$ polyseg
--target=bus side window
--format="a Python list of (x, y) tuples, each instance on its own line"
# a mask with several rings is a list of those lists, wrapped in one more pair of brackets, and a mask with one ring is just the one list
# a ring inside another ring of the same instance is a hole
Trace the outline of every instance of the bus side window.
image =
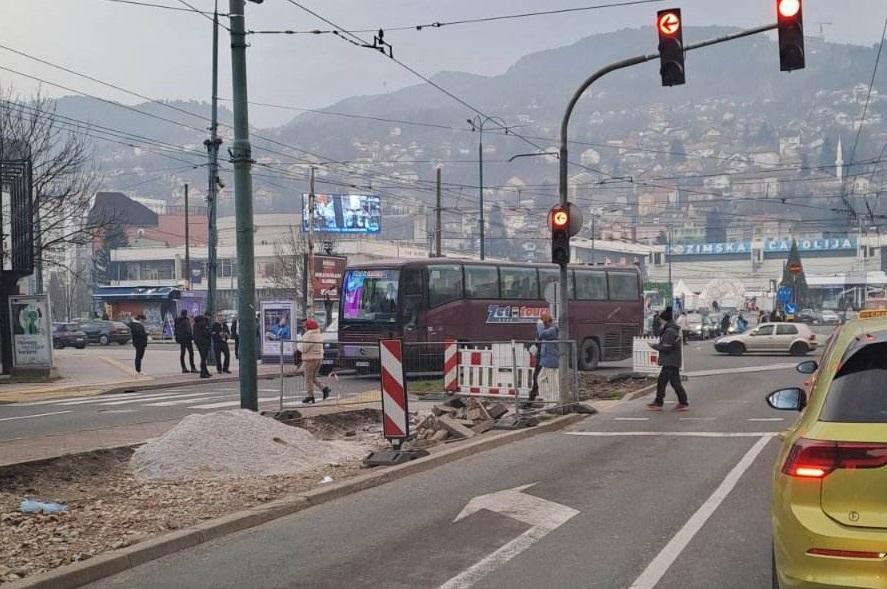
[(428, 280), (429, 302), (429, 307), (435, 307), (451, 301), (463, 298), (463, 291), (462, 268), (460, 265), (434, 265), (428, 267)]
[(608, 272), (609, 291), (611, 300), (616, 300), (631, 301), (638, 300), (641, 296), (639, 291), (637, 275), (633, 273), (617, 272)]
[[(559, 283), (559, 270), (552, 268), (539, 268), (540, 290), (540, 295), (544, 298), (546, 287), (552, 283)], [(575, 293), (574, 272), (570, 269), (568, 276), (569, 298), (575, 300)]]
[(607, 287), (606, 274), (601, 271), (575, 271), (577, 298), (581, 300), (607, 300)]

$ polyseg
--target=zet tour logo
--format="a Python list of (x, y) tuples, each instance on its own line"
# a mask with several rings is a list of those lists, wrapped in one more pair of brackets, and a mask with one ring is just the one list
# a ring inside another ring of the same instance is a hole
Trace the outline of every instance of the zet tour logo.
[(539, 318), (543, 312), (547, 310), (547, 307), (522, 306), (498, 305), (489, 305), (488, 309), (487, 324), (518, 323), (535, 323)]

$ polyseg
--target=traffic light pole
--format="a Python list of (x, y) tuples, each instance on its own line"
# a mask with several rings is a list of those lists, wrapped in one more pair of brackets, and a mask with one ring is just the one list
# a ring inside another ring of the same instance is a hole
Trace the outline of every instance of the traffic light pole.
[(249, 137), (247, 81), (246, 68), (246, 39), (244, 9), (245, 0), (229, 0), (230, 31), (232, 55), (232, 68), (234, 139), (230, 152), (234, 170), (237, 260), (238, 268), (238, 314), (240, 341), (240, 352), (239, 356), (241, 408), (258, 411), (257, 386), (256, 319), (254, 245), (254, 225), (252, 201), (251, 166), (252, 161)]
[[(658, 59), (661, 55), (657, 52), (638, 56), (615, 62), (599, 70), (592, 75), (575, 91), (568, 104), (562, 120), (560, 132), (559, 167), (559, 205), (566, 207), (568, 203), (568, 130), (571, 117), (578, 101), (587, 90), (597, 81), (609, 73)], [(571, 356), (569, 342), (569, 289), (569, 277), (567, 265), (561, 265), (560, 269), (559, 308), (558, 323), (560, 343), (559, 347), (560, 367), (569, 366)], [(777, 29), (777, 23), (759, 27), (685, 46), (684, 51), (694, 50), (742, 38)], [(567, 405), (572, 403), (570, 392), (570, 376), (568, 370), (559, 370), (560, 404)], [(577, 346), (582, 344), (577, 341)]]

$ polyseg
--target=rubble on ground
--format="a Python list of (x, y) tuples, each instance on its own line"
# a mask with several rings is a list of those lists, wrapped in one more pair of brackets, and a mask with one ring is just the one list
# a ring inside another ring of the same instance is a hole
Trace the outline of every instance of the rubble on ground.
[(464, 399), (456, 397), (432, 407), (431, 414), (414, 418), (413, 435), (410, 446), (417, 449), (429, 447), (447, 441), (470, 438), (493, 429), (495, 422), (509, 412), (509, 406), (500, 402), (473, 398)]
[(579, 400), (610, 400), (621, 399), (654, 383), (656, 378), (627, 372), (608, 376), (592, 372), (579, 372)]

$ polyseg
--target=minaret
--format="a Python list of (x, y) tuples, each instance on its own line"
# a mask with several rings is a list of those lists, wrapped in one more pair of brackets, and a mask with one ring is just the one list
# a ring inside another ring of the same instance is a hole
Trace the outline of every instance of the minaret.
[(835, 163), (836, 169), (836, 176), (839, 181), (843, 181), (843, 168), (844, 160), (843, 162), (842, 144), (840, 136), (839, 141), (837, 146)]

